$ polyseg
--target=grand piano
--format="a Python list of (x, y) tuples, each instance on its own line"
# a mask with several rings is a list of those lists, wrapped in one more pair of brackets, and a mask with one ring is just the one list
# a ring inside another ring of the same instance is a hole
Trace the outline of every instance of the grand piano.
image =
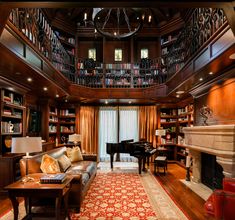
[(148, 166), (149, 164), (149, 158), (157, 152), (156, 148), (153, 148), (152, 144), (146, 141), (133, 142), (133, 139), (130, 140), (125, 140), (120, 142), (122, 143), (106, 143), (106, 150), (107, 154), (110, 154), (111, 169), (113, 169), (113, 162), (115, 153), (129, 153), (130, 155), (135, 157), (138, 158), (139, 174), (141, 174), (141, 169), (143, 165), (143, 170), (145, 170), (145, 163), (147, 162)]

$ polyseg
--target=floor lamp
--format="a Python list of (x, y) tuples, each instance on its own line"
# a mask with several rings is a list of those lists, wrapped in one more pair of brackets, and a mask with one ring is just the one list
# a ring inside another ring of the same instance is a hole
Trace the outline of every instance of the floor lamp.
[(13, 138), (12, 139), (12, 145), (11, 152), (14, 153), (26, 153), (26, 156), (22, 157), (26, 159), (26, 175), (22, 180), (23, 182), (27, 182), (28, 181), (33, 180), (33, 178), (28, 177), (28, 160), (31, 156), (28, 154), (34, 152), (38, 152), (42, 151), (42, 141), (41, 137), (15, 137)]

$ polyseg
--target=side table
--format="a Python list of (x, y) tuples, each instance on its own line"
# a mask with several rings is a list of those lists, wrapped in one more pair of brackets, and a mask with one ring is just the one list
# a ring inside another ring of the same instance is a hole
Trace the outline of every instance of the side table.
[(61, 205), (62, 201), (64, 202), (65, 214), (70, 220), (68, 212), (68, 195), (71, 188), (71, 182), (73, 178), (74, 177), (68, 176), (67, 176), (65, 181), (63, 183), (59, 184), (41, 184), (40, 181), (40, 177), (46, 174), (40, 173), (36, 173), (38, 174), (31, 174), (27, 176), (34, 178), (34, 181), (30, 181), (25, 183), (20, 180), (5, 187), (5, 188), (8, 192), (10, 200), (11, 200), (14, 212), (14, 220), (18, 220), (18, 210), (19, 204), (17, 200), (17, 197), (24, 197), (25, 199), (26, 215), (29, 216), (33, 216), (33, 213), (31, 211), (31, 203), (32, 199), (37, 198), (45, 198), (45, 200), (48, 198), (54, 198), (55, 200), (55, 214), (56, 220), (60, 220), (61, 218)]

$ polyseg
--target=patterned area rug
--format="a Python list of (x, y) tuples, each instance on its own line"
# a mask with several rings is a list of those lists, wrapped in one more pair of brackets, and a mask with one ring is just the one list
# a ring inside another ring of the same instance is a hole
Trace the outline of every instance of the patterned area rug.
[[(150, 172), (143, 173), (139, 176), (138, 171), (138, 167), (132, 163), (124, 163), (114, 164), (114, 171), (110, 171), (109, 163), (99, 164), (98, 173), (89, 190), (82, 205), (80, 214), (71, 213), (71, 220), (102, 220), (106, 219), (121, 220), (155, 220), (153, 219), (162, 220), (186, 220), (187, 218), (179, 208), (175, 204), (155, 178)], [(13, 219), (13, 214), (12, 211), (3, 216), (0, 220), (8, 220)], [(20, 219), (25, 215), (23, 203), (21, 203), (19, 212), (21, 217), (18, 219)]]

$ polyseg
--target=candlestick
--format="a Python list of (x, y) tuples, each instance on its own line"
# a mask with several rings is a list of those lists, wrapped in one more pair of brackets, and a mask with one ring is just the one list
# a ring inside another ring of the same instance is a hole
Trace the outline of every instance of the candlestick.
[(186, 159), (186, 166), (187, 168), (190, 167), (191, 163), (191, 159), (190, 156), (187, 156)]

